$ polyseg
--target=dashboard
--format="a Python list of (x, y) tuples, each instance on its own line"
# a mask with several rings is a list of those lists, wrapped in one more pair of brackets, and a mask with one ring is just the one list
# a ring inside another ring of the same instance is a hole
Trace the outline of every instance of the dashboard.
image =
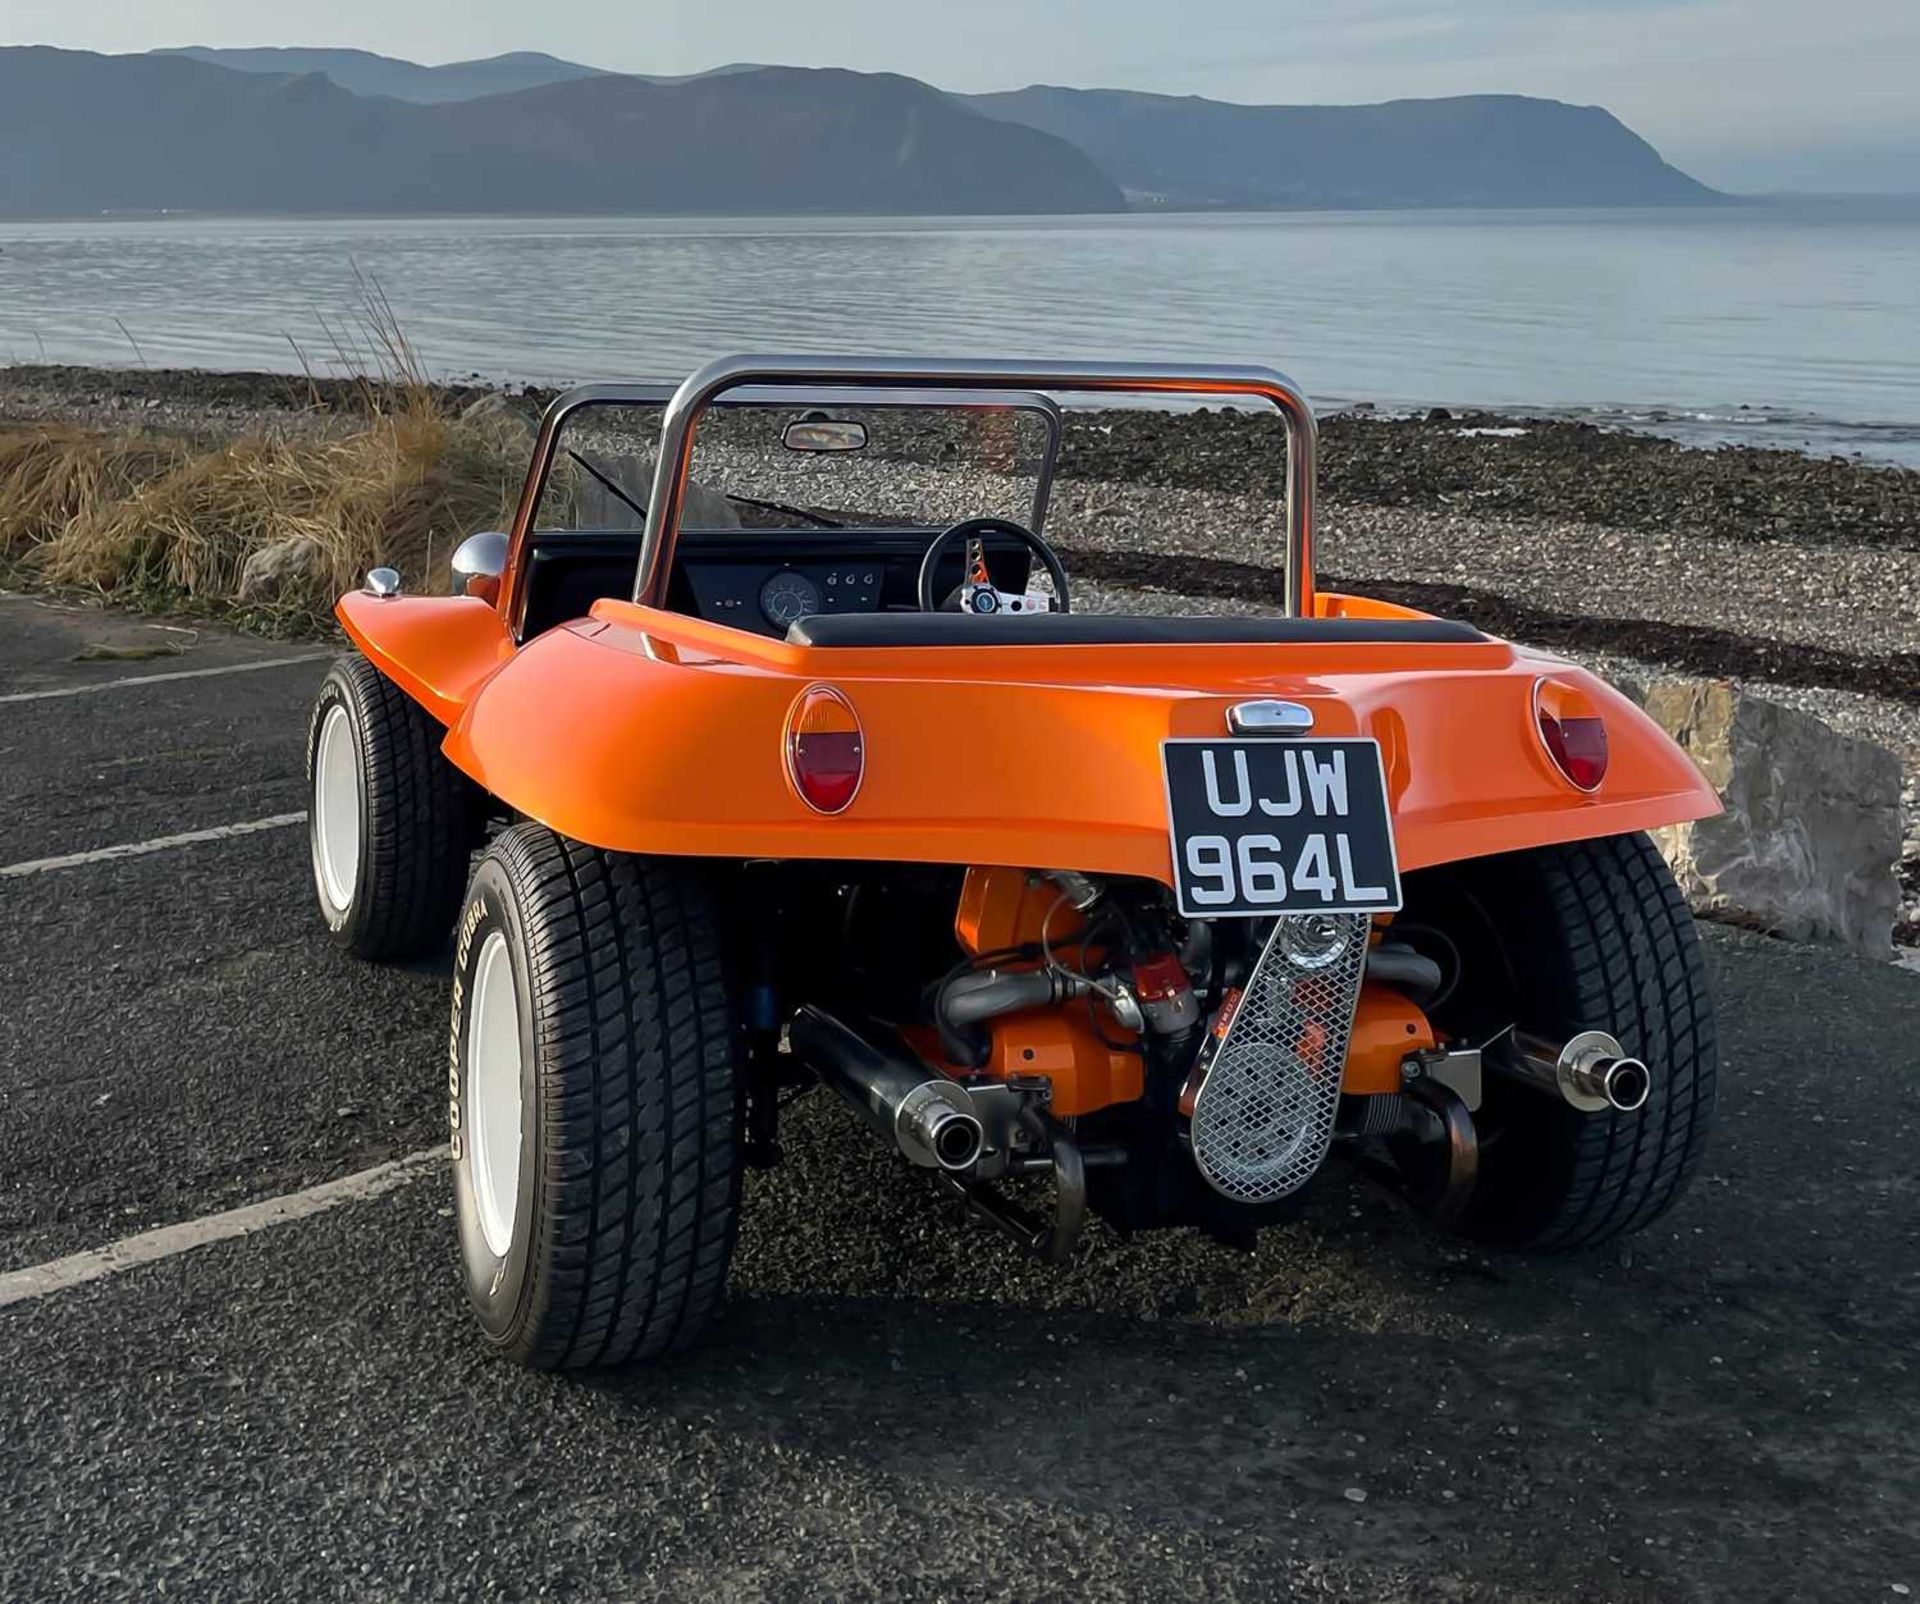
[[(677, 544), (667, 599), (669, 608), (714, 622), (774, 637), (782, 637), (795, 619), (816, 614), (917, 610), (918, 572), (936, 530), (881, 530), (684, 532)], [(638, 562), (639, 531), (539, 532), (530, 539), (520, 631), (523, 639), (587, 614), (598, 597), (630, 595)], [(989, 570), (1002, 589), (1025, 589), (1031, 556), (1019, 541), (990, 535), (985, 542)], [(957, 545), (942, 563), (935, 588), (943, 595), (962, 584), (964, 555)]]
[(849, 558), (834, 562), (790, 562), (769, 566), (761, 562), (685, 562), (681, 564), (696, 612), (704, 619), (747, 629), (782, 634), (799, 618), (824, 613), (879, 611), (888, 564), (871, 556), (863, 561)]
[[(776, 538), (736, 533), (683, 535), (676, 555), (673, 605), (710, 621), (781, 637), (798, 618), (823, 614), (916, 610), (919, 569), (936, 531), (784, 531)], [(989, 537), (986, 546), (989, 569), (1004, 589), (1024, 588), (1032, 559), (1019, 541)], [(957, 546), (942, 563), (935, 587), (941, 592), (960, 587), (965, 553)]]

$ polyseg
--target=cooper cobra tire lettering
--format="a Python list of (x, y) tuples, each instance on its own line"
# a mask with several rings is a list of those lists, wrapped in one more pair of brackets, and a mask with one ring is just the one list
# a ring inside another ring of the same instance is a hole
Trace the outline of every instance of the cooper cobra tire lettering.
[(477, 897), (469, 903), (460, 923), (456, 942), (448, 1040), (448, 1064), (447, 1085), (451, 1155), (457, 1163), (462, 1156), (461, 1085), (460, 1050), (465, 969), (474, 934), (485, 915), (484, 901)]

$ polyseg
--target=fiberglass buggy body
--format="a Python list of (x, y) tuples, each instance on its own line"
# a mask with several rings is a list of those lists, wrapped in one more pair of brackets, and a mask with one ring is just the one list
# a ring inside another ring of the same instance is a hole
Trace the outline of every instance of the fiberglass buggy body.
[[(1187, 1223), (1234, 1241), (1286, 1210), (1334, 1152), (1386, 1179), (1445, 1227), (1509, 1246), (1574, 1247), (1642, 1227), (1672, 1204), (1699, 1160), (1714, 1104), (1715, 1033), (1692, 922), (1645, 830), (1711, 814), (1719, 804), (1686, 757), (1628, 701), (1576, 666), (1395, 605), (1318, 590), (1313, 575), (1314, 417), (1298, 389), (1269, 370), (768, 358), (715, 361), (672, 393), (627, 385), (570, 391), (547, 411), (511, 532), (472, 537), (456, 557), (454, 596), (403, 596), (388, 569), (337, 606), (358, 653), (328, 674), (310, 731), (313, 864), (322, 911), (340, 941), (369, 959), (455, 949), (446, 1076), (465, 1280), (487, 1340), (523, 1363), (561, 1367), (641, 1359), (692, 1340), (721, 1299), (746, 1165), (773, 1161), (782, 1102), (824, 1082), (888, 1145), (1043, 1257), (1066, 1258), (1090, 1209), (1126, 1230)], [(1066, 394), (1270, 403), (1281, 415), (1288, 452), (1283, 616), (1144, 617), (1071, 612), (1071, 574), (1043, 534)], [(980, 507), (1021, 440), (1031, 474), (1016, 517)], [(774, 460), (738, 474), (749, 426), (777, 428)], [(990, 473), (956, 471), (956, 445), (985, 440)], [(694, 473), (696, 430), (715, 463)], [(913, 505), (879, 511), (885, 485)]]

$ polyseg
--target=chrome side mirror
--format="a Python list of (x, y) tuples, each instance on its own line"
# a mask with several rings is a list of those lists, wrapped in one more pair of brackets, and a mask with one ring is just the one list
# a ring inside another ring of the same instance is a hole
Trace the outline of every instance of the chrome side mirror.
[(497, 603), (508, 553), (509, 537), (499, 531), (483, 531), (469, 536), (455, 551), (451, 559), (451, 591), (453, 595), (478, 597), (492, 606)]

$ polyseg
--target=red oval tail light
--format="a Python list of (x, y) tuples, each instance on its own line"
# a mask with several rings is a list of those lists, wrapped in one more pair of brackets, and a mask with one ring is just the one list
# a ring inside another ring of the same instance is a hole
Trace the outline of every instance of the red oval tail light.
[(1576, 689), (1544, 678), (1535, 685), (1534, 701), (1537, 724), (1542, 743), (1556, 768), (1575, 788), (1592, 793), (1602, 782), (1608, 769), (1609, 745), (1604, 720), (1593, 711), (1589, 699)]
[(1559, 719), (1543, 711), (1540, 715), (1541, 735), (1554, 762), (1571, 783), (1583, 790), (1591, 791), (1597, 788), (1605, 776), (1608, 763), (1608, 738), (1603, 720), (1593, 716)]
[(804, 692), (794, 705), (787, 722), (784, 759), (790, 780), (803, 801), (817, 812), (836, 815), (850, 805), (859, 789), (864, 774), (864, 741), (860, 723), (850, 703), (838, 690), (818, 685)]

